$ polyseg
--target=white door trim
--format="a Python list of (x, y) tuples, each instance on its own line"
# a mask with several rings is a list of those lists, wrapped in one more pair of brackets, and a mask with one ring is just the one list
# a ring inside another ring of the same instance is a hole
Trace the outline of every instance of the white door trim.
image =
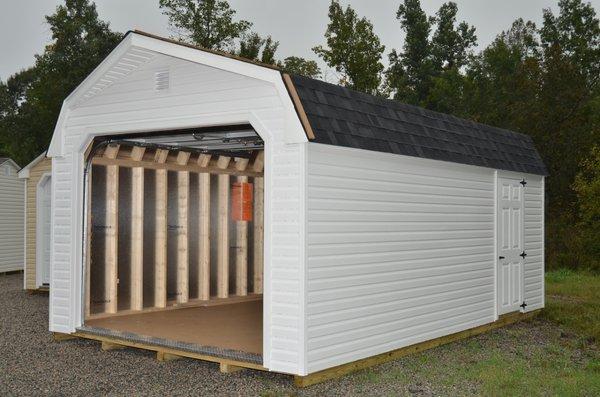
[[(35, 263), (36, 269), (36, 287), (41, 287), (44, 283), (42, 276), (43, 272), (43, 266), (44, 262), (42, 259), (44, 255), (44, 241), (42, 220), (43, 221), (42, 212), (43, 208), (42, 199), (43, 190), (49, 182), (50, 194), (50, 198), (52, 196), (51, 173), (48, 172), (43, 174), (36, 187), (36, 259)], [(47, 216), (51, 216), (51, 214), (46, 214)]]

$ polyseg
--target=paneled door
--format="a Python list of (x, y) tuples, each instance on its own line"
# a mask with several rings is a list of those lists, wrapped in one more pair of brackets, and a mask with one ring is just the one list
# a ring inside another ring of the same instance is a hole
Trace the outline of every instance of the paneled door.
[(523, 299), (524, 256), (523, 251), (523, 192), (524, 186), (519, 179), (515, 179), (498, 177), (498, 212), (497, 216), (498, 238), (498, 259), (497, 263), (498, 269), (497, 273), (498, 279), (498, 315), (520, 310)]

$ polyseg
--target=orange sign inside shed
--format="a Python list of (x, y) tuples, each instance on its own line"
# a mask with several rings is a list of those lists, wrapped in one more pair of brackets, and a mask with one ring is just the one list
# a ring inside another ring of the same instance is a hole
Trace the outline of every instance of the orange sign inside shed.
[(232, 188), (232, 207), (231, 211), (233, 220), (238, 221), (252, 221), (253, 211), (253, 184), (245, 182), (234, 182)]

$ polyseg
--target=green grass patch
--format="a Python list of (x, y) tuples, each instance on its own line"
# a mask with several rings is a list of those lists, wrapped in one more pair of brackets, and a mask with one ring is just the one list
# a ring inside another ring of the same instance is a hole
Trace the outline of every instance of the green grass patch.
[(600, 275), (583, 272), (576, 272), (564, 269), (546, 273), (546, 306), (542, 313), (545, 318), (577, 333), (596, 343), (600, 343)]

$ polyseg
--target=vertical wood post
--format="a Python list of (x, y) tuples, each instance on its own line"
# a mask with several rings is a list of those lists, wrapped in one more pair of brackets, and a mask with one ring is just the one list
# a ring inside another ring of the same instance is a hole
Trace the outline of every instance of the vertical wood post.
[[(236, 228), (236, 295), (241, 296), (246, 296), (248, 291), (247, 285), (248, 273), (248, 221), (236, 221)], [(236, 169), (241, 171), (245, 170), (248, 164), (248, 159), (236, 159)], [(237, 182), (242, 183), (248, 183), (248, 176), (237, 176)]]
[[(177, 246), (177, 303), (186, 303), (189, 299), (189, 268), (188, 235), (188, 213), (189, 191), (189, 172), (185, 171), (177, 171), (178, 185), (178, 223)], [(177, 158), (178, 165), (186, 165), (190, 156), (190, 152), (179, 152)]]
[(202, 300), (210, 300), (210, 236), (211, 232), (210, 225), (210, 201), (211, 197), (210, 192), (210, 181), (211, 175), (207, 173), (199, 173), (199, 238), (198, 255), (199, 261), (198, 284), (198, 297)]
[[(254, 177), (254, 214), (253, 218), (254, 232), (253, 263), (253, 292), (257, 294), (263, 294), (264, 251), (264, 177)], [(253, 171), (258, 172), (263, 172), (264, 168), (264, 151), (261, 151), (257, 156), (253, 164)]]
[[(167, 196), (167, 169), (157, 169), (155, 172), (155, 188), (156, 192), (155, 203), (155, 245), (154, 250), (155, 254), (154, 275), (154, 306), (160, 308), (166, 307), (167, 301)], [(166, 161), (168, 154), (168, 150), (157, 149), (155, 156), (155, 161), (161, 163)]]
[(254, 214), (253, 218), (254, 234), (253, 261), (253, 292), (257, 294), (263, 293), (263, 281), (264, 245), (264, 177), (256, 177), (254, 180)]
[[(115, 165), (110, 165), (106, 167), (106, 179), (105, 234), (105, 312), (110, 313), (116, 313), (118, 309), (117, 293), (118, 291), (118, 214), (119, 172), (119, 167)], [(104, 156), (112, 159), (116, 158), (119, 150), (119, 145), (109, 145), (105, 150)]]
[[(144, 199), (144, 169), (141, 167), (132, 167), (132, 176), (131, 217), (131, 261), (130, 288), (131, 298), (130, 302), (132, 310), (143, 310), (143, 239)], [(132, 160), (137, 161), (142, 160), (146, 148), (140, 147), (133, 147), (131, 154)]]
[[(229, 232), (228, 228), (229, 224), (229, 199), (230, 177), (228, 174), (220, 174), (218, 177), (218, 204), (217, 257), (217, 296), (220, 298), (227, 298), (229, 294)], [(230, 158), (225, 156), (220, 156), (217, 162), (218, 167), (224, 169), (228, 167)]]

